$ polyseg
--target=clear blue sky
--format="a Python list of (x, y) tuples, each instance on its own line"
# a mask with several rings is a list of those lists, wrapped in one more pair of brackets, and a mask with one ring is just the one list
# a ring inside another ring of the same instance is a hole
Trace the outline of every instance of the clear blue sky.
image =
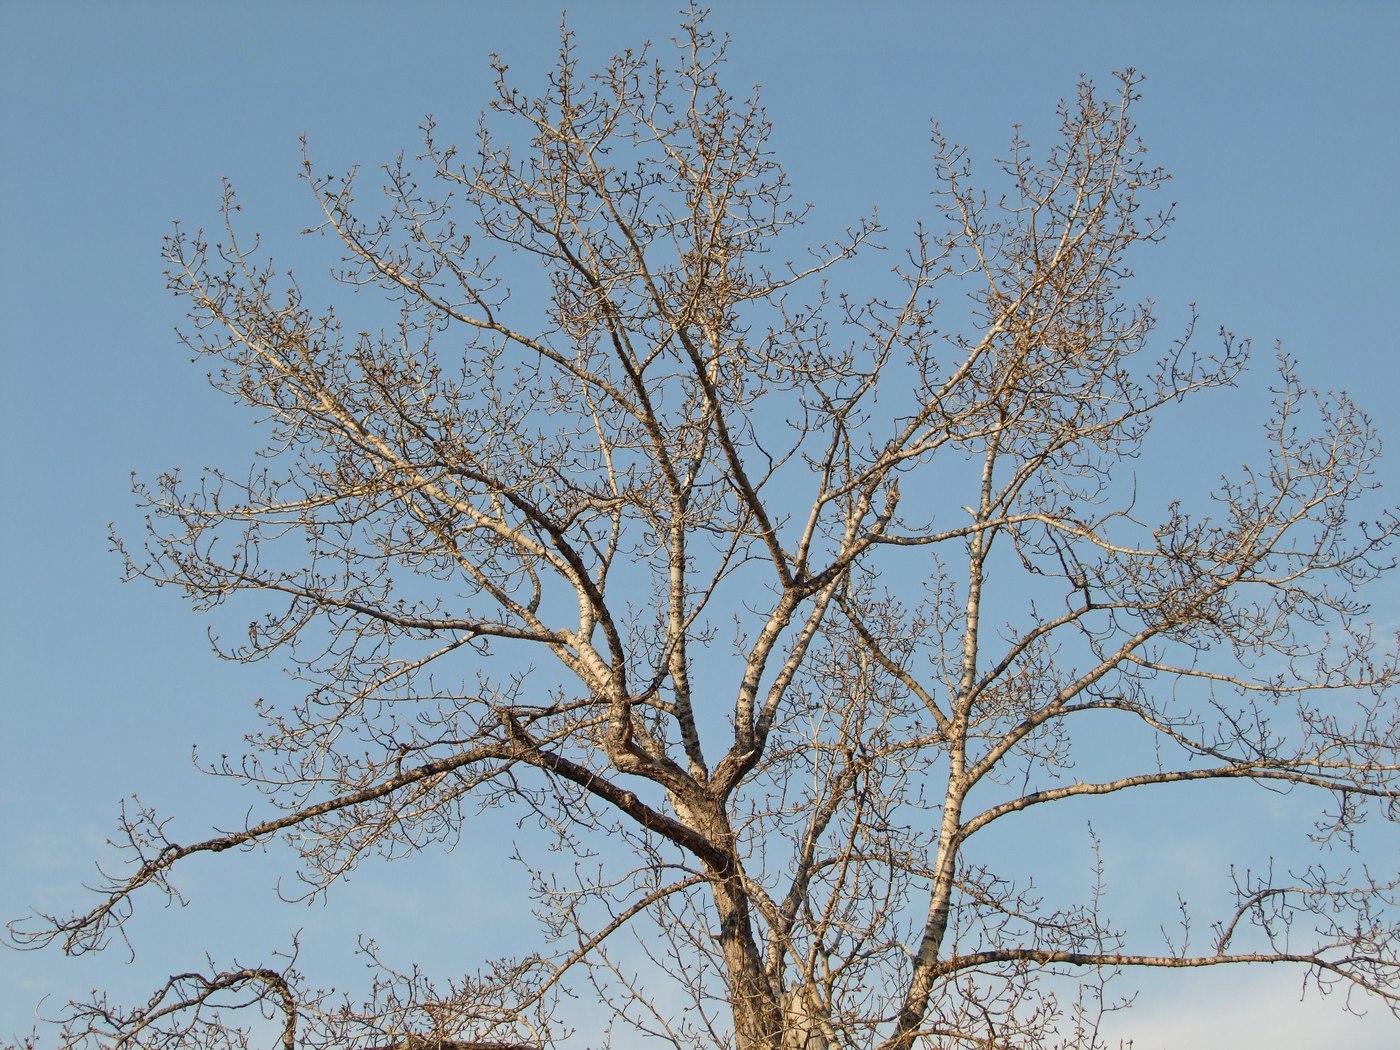
[[(0, 346), (4, 476), (0, 544), (0, 917), (76, 906), (122, 797), (135, 791), (177, 817), (177, 837), (241, 821), (248, 799), (190, 769), (189, 751), (236, 751), (255, 695), (288, 688), (275, 674), (220, 665), (209, 652), (202, 623), (173, 593), (121, 583), (105, 537), (107, 523), (136, 532), (128, 474), (238, 460), (249, 446), (245, 420), (211, 393), (172, 335), (178, 307), (163, 291), (159, 241), (176, 218), (193, 227), (215, 221), (221, 176), (237, 184), (252, 224), (271, 235), (279, 260), (315, 258), (294, 236), (313, 205), (297, 178), (301, 133), (326, 167), (375, 166), (416, 143), (425, 112), (469, 140), (489, 86), (488, 53), (498, 51), (524, 86), (535, 84), (554, 56), (560, 11), (547, 3), (0, 3)], [(1198, 304), (1203, 336), (1224, 325), (1267, 346), (1281, 340), (1312, 384), (1348, 388), (1400, 445), (1392, 407), (1400, 397), (1400, 339), (1393, 319), (1400, 287), (1400, 62), (1400, 6), (1393, 3), (720, 3), (712, 24), (732, 34), (730, 84), (760, 83), (798, 194), (818, 204), (814, 229), (827, 233), (877, 203), (895, 237), (928, 209), (930, 117), (986, 163), (1004, 148), (1013, 122), (1045, 142), (1056, 102), (1082, 73), (1101, 80), (1129, 65), (1147, 74), (1140, 127), (1158, 162), (1172, 170), (1179, 220), (1166, 244), (1137, 261), (1167, 328)], [(322, 910), (275, 905), (271, 892), (278, 856), (222, 857), (187, 873), (191, 908), (138, 916), (136, 962), (0, 952), (0, 1038), (27, 1031), (36, 1001), (104, 985), (137, 997), (170, 967), (197, 964), (205, 949), (250, 961), (304, 926), (311, 976), (352, 987), (361, 973), (346, 957), (359, 929), (372, 929), (405, 960), (415, 953), (447, 969), (508, 928), (502, 908), (468, 904), (468, 887), (508, 883), (507, 825), (488, 825), (444, 866), (429, 858), (361, 873)], [(1352, 1022), (1313, 997), (1299, 1006), (1296, 974), (1227, 974), (1150, 985), (1122, 1030), (1140, 1050), (1336, 1046), (1374, 1050), (1398, 1044), (1400, 1026), (1378, 1011)], [(582, 4), (570, 17), (587, 57), (671, 36), (678, 21), (669, 3)], [(1230, 467), (1238, 417), (1227, 409), (1182, 447), (1179, 483), (1189, 486), (1211, 452)], [(1168, 847), (1144, 833), (1121, 855), (1125, 882)], [(1175, 848), (1182, 863), (1209, 866), (1219, 842), (1205, 838)], [(1400, 620), (1395, 588), (1379, 619)], [(1392, 458), (1381, 479), (1395, 486), (1400, 458)]]

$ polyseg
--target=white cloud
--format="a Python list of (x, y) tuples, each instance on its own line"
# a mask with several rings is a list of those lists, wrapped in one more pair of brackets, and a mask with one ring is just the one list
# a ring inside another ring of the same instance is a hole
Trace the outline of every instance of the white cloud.
[(1160, 979), (1145, 984), (1134, 1008), (1109, 1019), (1105, 1027), (1110, 1047), (1132, 1039), (1132, 1050), (1246, 1050), (1262, 1046), (1274, 1050), (1390, 1050), (1400, 1044), (1400, 1024), (1378, 1001), (1356, 997), (1353, 1004), (1367, 1012), (1362, 1018), (1346, 1012), (1342, 989), (1324, 999), (1311, 987), (1303, 998), (1301, 971), (1281, 967), (1270, 969), (1221, 969), (1159, 975)]

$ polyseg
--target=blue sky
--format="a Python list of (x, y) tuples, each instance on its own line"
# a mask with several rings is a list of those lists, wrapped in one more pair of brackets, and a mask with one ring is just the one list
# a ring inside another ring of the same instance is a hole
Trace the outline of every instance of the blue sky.
[[(209, 652), (202, 623), (173, 593), (118, 583), (119, 563), (107, 552), (106, 523), (136, 532), (128, 475), (239, 460), (251, 446), (246, 420), (209, 389), (172, 334), (179, 308), (163, 290), (159, 242), (175, 218), (192, 227), (216, 221), (220, 177), (234, 180), (251, 221), (290, 263), (316, 258), (294, 232), (312, 221), (313, 202), (297, 179), (301, 133), (325, 167), (374, 166), (416, 145), (424, 113), (468, 140), (491, 83), (487, 55), (498, 51), (522, 85), (535, 85), (554, 57), (561, 11), (549, 4), (0, 3), (0, 333), (4, 492), (0, 534), (0, 651), (5, 669), (0, 714), (0, 917), (77, 905), (122, 797), (135, 791), (173, 814), (184, 837), (241, 820), (247, 798), (192, 771), (189, 752), (236, 751), (253, 696), (287, 687), (273, 672), (220, 665)], [(1083, 73), (1102, 82), (1127, 65), (1146, 74), (1139, 126), (1156, 160), (1173, 172), (1178, 222), (1164, 245), (1138, 258), (1139, 281), (1170, 330), (1196, 302), (1204, 337), (1223, 326), (1256, 339), (1265, 368), (1275, 339), (1298, 358), (1306, 382), (1349, 389), (1398, 443), (1390, 409), (1400, 395), (1400, 341), (1392, 319), (1400, 277), (1400, 217), (1394, 186), (1400, 166), (1400, 7), (1389, 3), (715, 4), (713, 26), (732, 34), (730, 84), (760, 84), (798, 194), (815, 202), (814, 240), (878, 205), (894, 240), (930, 207), (929, 119), (987, 164), (1005, 148), (1013, 122), (1045, 142), (1057, 101)], [(362, 873), (322, 910), (276, 904), (277, 853), (226, 858), (189, 871), (190, 907), (139, 916), (136, 961), (0, 953), (0, 1038), (28, 1030), (35, 1002), (105, 986), (140, 996), (167, 967), (196, 963), (207, 949), (250, 959), (306, 927), (309, 960), (353, 985), (357, 964), (342, 961), (362, 926), (380, 927), (391, 944), (441, 960), (510, 931), (501, 907), (471, 904), (463, 887), (508, 883), (508, 823), (487, 824), (445, 866), (429, 857)], [(1300, 1006), (1296, 974), (1240, 974), (1150, 984), (1122, 1029), (1139, 1049), (1343, 1045), (1359, 1050), (1394, 1045), (1400, 1025), (1377, 1011), (1351, 1022), (1314, 996)], [(674, 33), (671, 4), (588, 4), (569, 15), (586, 58)], [(1162, 484), (1189, 486), (1258, 431), (1225, 405), (1219, 414), (1194, 419)], [(1126, 836), (1124, 881), (1163, 845)], [(1221, 843), (1206, 836), (1176, 848), (1205, 865)], [(1376, 619), (1400, 621), (1400, 592), (1391, 586)], [(1381, 477), (1394, 488), (1395, 457)]]

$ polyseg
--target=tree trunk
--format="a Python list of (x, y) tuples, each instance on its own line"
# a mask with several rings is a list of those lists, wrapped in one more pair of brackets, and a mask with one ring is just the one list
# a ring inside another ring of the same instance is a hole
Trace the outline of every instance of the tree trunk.
[(963, 786), (954, 784), (956, 770), (950, 781), (940, 834), (934, 881), (930, 896), (928, 917), (916, 956), (909, 989), (892, 1035), (882, 1046), (880, 1050), (909, 1050), (927, 1014), (936, 967), (949, 923), (957, 860)]
[(748, 899), (736, 874), (718, 875), (710, 882), (720, 921), (720, 941), (727, 973), (735, 1030), (736, 1050), (782, 1050), (783, 1011), (764, 970), (760, 953), (753, 935), (751, 913)]
[(779, 993), (769, 981), (754, 934), (752, 912), (744, 884), (736, 839), (722, 807), (705, 798), (686, 800), (672, 795), (672, 803), (681, 822), (715, 845), (719, 857), (704, 863), (719, 922), (719, 935), (733, 1017), (736, 1050), (782, 1050), (784, 1014)]

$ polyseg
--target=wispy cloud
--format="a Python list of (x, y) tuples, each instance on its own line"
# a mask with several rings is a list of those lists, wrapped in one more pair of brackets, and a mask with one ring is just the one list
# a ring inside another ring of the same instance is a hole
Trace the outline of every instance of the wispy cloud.
[(1132, 1050), (1235, 1050), (1257, 1047), (1273, 1050), (1388, 1050), (1400, 1044), (1400, 1023), (1377, 1003), (1354, 999), (1355, 1007), (1366, 1010), (1364, 1017), (1344, 1012), (1342, 990), (1324, 999), (1311, 987), (1303, 997), (1301, 971), (1291, 969), (1227, 971), (1175, 973), (1146, 985), (1134, 1008), (1108, 1020), (1108, 1046), (1132, 1039)]

